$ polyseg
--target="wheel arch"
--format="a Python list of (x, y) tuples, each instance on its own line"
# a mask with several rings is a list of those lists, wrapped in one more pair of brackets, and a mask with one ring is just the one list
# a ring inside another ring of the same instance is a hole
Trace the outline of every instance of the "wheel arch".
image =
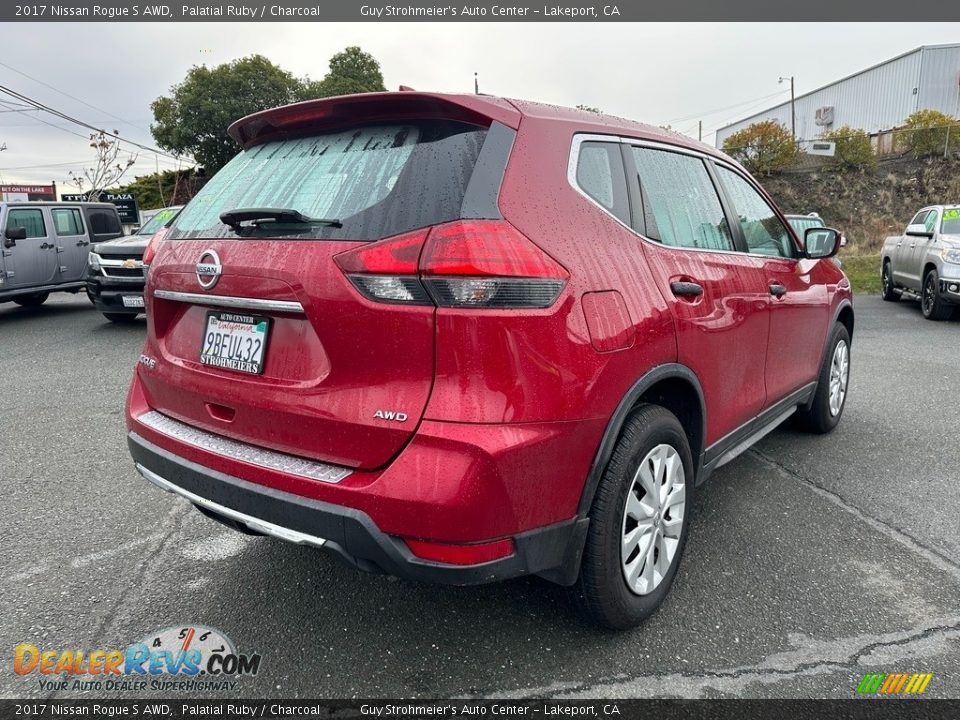
[[(847, 329), (850, 339), (851, 347), (854, 334), (855, 316), (854, 317), (853, 303), (848, 299), (845, 298), (838, 303), (833, 312), (832, 320), (825, 338), (821, 356), (821, 360), (818, 366), (818, 374), (827, 358), (827, 354), (830, 349), (830, 342), (832, 335), (832, 329), (835, 323), (840, 322)], [(808, 402), (802, 406), (802, 410), (808, 410), (812, 407), (816, 393), (815, 390)]]
[(842, 303), (838, 309), (836, 316), (836, 321), (844, 325), (847, 330), (852, 342), (855, 322), (853, 309), (851, 303)]
[(654, 404), (663, 407), (676, 415), (687, 435), (694, 461), (696, 476), (700, 478), (702, 470), (702, 459), (706, 436), (706, 410), (704, 396), (701, 384), (695, 373), (684, 364), (670, 363), (655, 367), (639, 378), (625, 394), (608, 422), (586, 480), (578, 510), (578, 517), (585, 518), (589, 513), (597, 487), (610, 459), (625, 422), (633, 411), (642, 404)]

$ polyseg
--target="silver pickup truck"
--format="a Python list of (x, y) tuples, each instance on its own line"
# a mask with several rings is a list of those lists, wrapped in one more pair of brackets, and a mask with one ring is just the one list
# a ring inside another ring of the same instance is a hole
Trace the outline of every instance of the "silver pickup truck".
[(906, 228), (903, 235), (886, 238), (881, 257), (882, 296), (884, 300), (894, 301), (904, 298), (920, 300), (923, 316), (931, 320), (946, 320), (960, 304), (960, 205), (938, 205), (924, 208), (917, 213)]

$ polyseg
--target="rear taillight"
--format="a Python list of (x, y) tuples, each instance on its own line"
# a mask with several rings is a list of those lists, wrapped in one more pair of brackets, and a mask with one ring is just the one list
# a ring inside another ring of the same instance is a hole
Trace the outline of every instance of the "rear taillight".
[(167, 233), (167, 227), (163, 227), (153, 234), (144, 251), (142, 262), (146, 269), (152, 262), (156, 254), (157, 248), (159, 244)]
[(477, 220), (455, 222), (379, 242), (338, 255), (336, 261), (359, 291), (366, 297), (379, 302), (427, 305), (432, 303), (441, 307), (501, 309), (547, 308), (555, 302), (569, 277), (565, 269), (517, 230), (504, 221)]
[(358, 290), (367, 298), (379, 302), (401, 304), (431, 305), (430, 297), (418, 278), (418, 261), (428, 230), (421, 230), (399, 236), (340, 254), (335, 257), (337, 263)]

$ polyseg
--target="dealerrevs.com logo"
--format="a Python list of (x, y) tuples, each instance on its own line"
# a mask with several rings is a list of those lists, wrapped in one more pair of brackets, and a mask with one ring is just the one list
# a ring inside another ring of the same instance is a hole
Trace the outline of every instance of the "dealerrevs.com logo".
[(933, 673), (915, 673), (899, 672), (897, 673), (868, 673), (864, 675), (856, 691), (858, 695), (877, 695), (890, 696), (923, 694), (933, 678)]
[(22, 676), (37, 675), (42, 691), (72, 690), (141, 691), (148, 690), (171, 691), (202, 691), (235, 690), (238, 677), (256, 675), (260, 670), (261, 655), (257, 653), (240, 654), (230, 639), (218, 629), (197, 625), (186, 625), (165, 628), (123, 648), (83, 650), (79, 649), (42, 649), (32, 643), (22, 643), (16, 646), (14, 653), (14, 672)]

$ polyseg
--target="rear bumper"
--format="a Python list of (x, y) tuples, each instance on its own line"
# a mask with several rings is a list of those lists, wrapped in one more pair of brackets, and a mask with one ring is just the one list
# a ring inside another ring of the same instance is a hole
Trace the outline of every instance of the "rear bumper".
[(529, 574), (541, 574), (558, 582), (569, 583), (575, 578), (587, 525), (587, 519), (572, 519), (512, 536), (516, 552), (508, 557), (475, 565), (455, 565), (424, 560), (415, 556), (401, 539), (383, 532), (366, 513), (356, 509), (328, 503), (253, 483), (192, 462), (158, 446), (131, 430), (128, 435), (128, 445), (138, 471), (157, 486), (186, 498), (207, 514), (232, 522), (251, 532), (275, 536), (292, 542), (322, 547), (362, 570), (386, 573), (415, 580), (458, 585), (482, 584)]

